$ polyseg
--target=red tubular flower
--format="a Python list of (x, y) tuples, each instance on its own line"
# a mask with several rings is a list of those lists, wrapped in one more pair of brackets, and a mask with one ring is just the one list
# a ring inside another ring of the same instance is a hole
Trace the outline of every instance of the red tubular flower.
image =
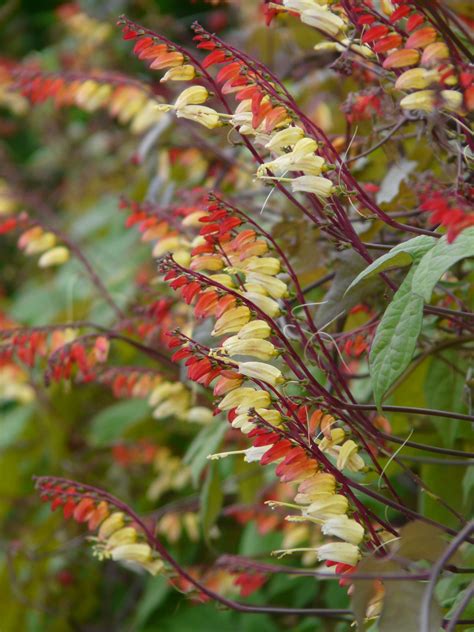
[(375, 26), (374, 26), (367, 30), (362, 37), (361, 41), (365, 44), (374, 42), (385, 36), (389, 32), (389, 28), (385, 25), (380, 24)]
[[(286, 439), (280, 439), (263, 455), (260, 461), (261, 465), (265, 465), (269, 463), (273, 462), (285, 456), (287, 452), (292, 446), (291, 442)], [(262, 445), (266, 445), (263, 442)]]
[(418, 13), (413, 13), (407, 20), (405, 28), (408, 33), (412, 32), (415, 28), (423, 23), (425, 18), (422, 14)]
[(215, 64), (223, 63), (229, 59), (228, 53), (224, 50), (215, 50), (211, 53), (203, 60), (202, 65), (205, 69)]
[(260, 588), (264, 584), (266, 580), (266, 575), (259, 573), (242, 573), (234, 580), (234, 584), (240, 587), (240, 597), (246, 597), (252, 594)]
[(16, 218), (7, 218), (7, 219), (0, 223), (0, 234), (4, 234), (9, 232), (17, 227), (18, 222)]
[(434, 28), (430, 26), (426, 26), (412, 33), (405, 43), (405, 49), (416, 48), (424, 48), (435, 41), (437, 36), (437, 32)]
[(217, 292), (211, 290), (203, 293), (198, 299), (195, 305), (194, 309), (194, 313), (197, 318), (204, 318), (214, 313), (218, 304), (219, 298)]
[(382, 53), (399, 47), (402, 43), (402, 38), (400, 34), (396, 33), (392, 33), (384, 37), (378, 41), (373, 45), (373, 50), (378, 53)]
[(402, 19), (408, 15), (411, 11), (411, 7), (408, 5), (401, 5), (391, 14), (390, 19), (391, 22), (394, 23)]
[(375, 16), (371, 14), (367, 14), (363, 15), (357, 19), (357, 25), (362, 26), (369, 25), (373, 24), (376, 20)]
[(140, 38), (136, 43), (133, 48), (133, 53), (137, 55), (144, 49), (147, 48), (152, 45), (154, 41), (152, 37), (146, 36), (147, 37)]

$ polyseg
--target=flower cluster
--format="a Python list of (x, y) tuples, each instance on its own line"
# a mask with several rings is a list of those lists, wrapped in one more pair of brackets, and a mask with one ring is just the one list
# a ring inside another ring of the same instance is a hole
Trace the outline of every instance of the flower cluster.
[(145, 84), (133, 81), (116, 73), (104, 73), (99, 71), (87, 73), (66, 72), (56, 73), (47, 73), (20, 67), (17, 71), (16, 83), (20, 94), (27, 98), (33, 105), (52, 99), (56, 108), (74, 105), (88, 112), (95, 112), (101, 109), (106, 109), (111, 117), (117, 120), (120, 124), (129, 126), (132, 133), (141, 134), (147, 130), (161, 119), (162, 115), (156, 108), (157, 103), (156, 99)]
[[(307, 406), (298, 406), (280, 392), (289, 381), (274, 361), (284, 350), (285, 339), (275, 320), (282, 312), (281, 300), (288, 296), (288, 285), (280, 278), (281, 264), (266, 239), (262, 239), (222, 202), (210, 202), (207, 215), (201, 218), (201, 240), (193, 249), (189, 271), (175, 264), (169, 259), (162, 263), (165, 279), (188, 302), (194, 302), (194, 312), (197, 318), (214, 317), (213, 337), (223, 338), (217, 347), (207, 348), (178, 333), (171, 345), (180, 349), (174, 353), (174, 360), (186, 359), (189, 378), (206, 385), (214, 383), (214, 394), (218, 399), (218, 410), (226, 412), (233, 428), (239, 429), (252, 440), (253, 447), (243, 451), (246, 461), (259, 461), (262, 465), (280, 460), (276, 473), (283, 482), (299, 482), (296, 504), (290, 506), (300, 510), (303, 518), (321, 526), (323, 533), (346, 541), (317, 547), (318, 558), (353, 564), (359, 559), (358, 545), (364, 536), (364, 529), (357, 521), (347, 517), (349, 506), (346, 496), (337, 492), (337, 480), (333, 473), (319, 471), (320, 465), (308, 449), (296, 442), (280, 426), (298, 424), (315, 437), (314, 444), (319, 454), (327, 454), (336, 459), (335, 472), (364, 470), (365, 463), (358, 453), (358, 447), (332, 417), (317, 410), (311, 414)], [(323, 438), (315, 438), (320, 424)], [(219, 458), (233, 453), (222, 453), (211, 458)]]
[(38, 480), (37, 486), (42, 500), (50, 503), (53, 511), (58, 508), (62, 509), (63, 516), (67, 519), (71, 518), (79, 523), (87, 523), (88, 531), (97, 531), (97, 536), (90, 536), (89, 540), (93, 543), (93, 554), (101, 560), (108, 559), (123, 563), (133, 568), (143, 569), (153, 575), (163, 572), (165, 568), (164, 563), (146, 540), (146, 536), (124, 511), (114, 511), (114, 507), (108, 501), (99, 499), (93, 491), (88, 493), (82, 488), (52, 479), (43, 478)]
[(302, 22), (315, 28), (331, 41), (316, 44), (315, 50), (334, 50), (340, 52), (348, 51), (394, 73), (395, 89), (410, 92), (400, 100), (400, 107), (407, 111), (419, 110), (431, 112), (436, 108), (459, 112), (463, 107), (470, 111), (474, 106), (474, 90), (472, 70), (465, 64), (461, 64), (459, 55), (454, 56), (436, 27), (437, 22), (429, 21), (427, 15), (411, 4), (400, 0), (386, 8), (386, 15), (378, 14), (369, 3), (363, 3), (359, 6), (349, 8), (344, 5), (329, 5), (310, 0), (284, 0), (282, 5), (271, 4), (276, 11), (288, 11), (299, 16)]

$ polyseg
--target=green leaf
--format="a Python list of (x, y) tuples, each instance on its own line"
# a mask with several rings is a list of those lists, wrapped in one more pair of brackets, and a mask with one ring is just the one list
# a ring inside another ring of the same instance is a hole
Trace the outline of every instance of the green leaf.
[(405, 159), (399, 159), (396, 164), (392, 165), (386, 173), (379, 190), (376, 195), (377, 204), (387, 203), (392, 201), (399, 194), (400, 185), (415, 168), (418, 162)]
[(215, 461), (210, 463), (208, 470), (207, 476), (204, 483), (200, 497), (200, 516), (202, 528), (205, 539), (208, 539), (210, 530), (215, 523), (218, 517), (223, 504), (223, 495), (219, 468), (219, 464)]
[(154, 577), (148, 577), (146, 583), (144, 591), (136, 607), (134, 615), (134, 629), (138, 629), (148, 620), (151, 615), (163, 602), (171, 589), (169, 582), (162, 576), (161, 575)]
[(413, 278), (412, 284), (413, 292), (421, 296), (426, 302), (430, 301), (433, 290), (436, 284), (445, 272), (456, 263), (464, 258), (474, 256), (474, 228), (470, 228), (462, 232), (453, 243), (448, 243), (447, 239), (444, 235), (434, 247), (425, 254), (420, 261)]
[(17, 406), (10, 410), (0, 413), (0, 449), (3, 450), (15, 445), (19, 437), (26, 427), (28, 421), (33, 411), (33, 405), (24, 405), (22, 406)]
[(465, 607), (460, 618), (465, 619), (474, 619), (474, 600), (472, 597), (472, 584), (464, 590), (458, 593), (456, 598), (453, 603), (451, 608), (447, 614), (446, 613), (446, 618), (449, 619), (455, 613), (457, 608), (468, 592), (471, 591), (471, 598), (465, 606)]
[(436, 243), (436, 239), (432, 237), (422, 235), (397, 245), (384, 255), (378, 258), (358, 275), (347, 288), (346, 293), (350, 291), (364, 279), (368, 279), (384, 271), (396, 268), (408, 266), (422, 257), (425, 253), (430, 251)]
[(347, 295), (347, 289), (353, 280), (355, 274), (364, 269), (366, 263), (364, 259), (354, 251), (346, 251), (338, 254), (334, 262), (335, 276), (328, 291), (324, 297), (324, 301), (318, 309), (316, 315), (316, 324), (321, 328), (325, 326), (344, 311), (348, 311), (352, 307), (363, 299), (367, 292), (368, 288), (366, 287)]
[(116, 440), (123, 435), (124, 431), (150, 414), (149, 407), (145, 400), (133, 399), (114, 404), (106, 408), (96, 415), (91, 421), (91, 425), (89, 433), (89, 439), (94, 446), (104, 446), (109, 444)]
[(371, 379), (375, 403), (379, 409), (385, 393), (406, 368), (413, 356), (419, 334), (421, 330), (423, 313), (423, 299), (419, 296), (412, 293), (411, 284), (415, 269), (413, 268), (409, 273), (400, 287), (386, 310), (378, 327), (371, 348), (369, 360)]
[[(420, 628), (420, 607), (426, 587), (424, 583), (409, 581), (388, 581), (384, 583), (385, 592), (383, 606), (379, 621), (379, 632), (419, 632)], [(439, 632), (442, 622), (442, 616), (438, 605), (434, 598), (430, 602), (429, 619), (430, 623), (427, 629), (430, 632)]]
[(184, 463), (190, 466), (193, 483), (197, 488), (200, 474), (208, 462), (207, 457), (215, 451), (221, 440), (226, 430), (227, 426), (222, 420), (216, 419), (204, 427), (193, 440), (183, 458)]
[[(459, 353), (453, 349), (446, 349), (433, 358), (429, 367), (424, 387), (427, 404), (430, 408), (462, 413), (467, 412), (467, 406), (464, 400), (464, 390), (467, 378), (467, 365)], [(432, 423), (436, 428), (443, 444), (447, 447), (452, 447), (456, 440), (463, 422), (452, 418), (444, 418), (432, 417)]]

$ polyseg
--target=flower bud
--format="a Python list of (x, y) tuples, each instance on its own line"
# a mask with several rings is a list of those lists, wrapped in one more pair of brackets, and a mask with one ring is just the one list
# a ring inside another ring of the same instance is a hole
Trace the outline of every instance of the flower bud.
[(124, 526), (124, 512), (115, 512), (107, 518), (102, 523), (99, 530), (98, 535), (99, 540), (106, 540), (111, 534), (120, 529)]
[(291, 181), (291, 187), (293, 192), (299, 192), (297, 191), (313, 193), (319, 197), (328, 197), (334, 192), (334, 186), (331, 180), (323, 177), (310, 175), (305, 175), (296, 178)]
[(349, 543), (339, 543), (330, 543), (319, 546), (316, 550), (317, 556), (319, 561), (324, 561), (326, 560), (350, 565), (351, 566), (356, 566), (359, 560), (360, 556), (358, 548), (354, 545)]
[(253, 378), (264, 381), (273, 386), (284, 382), (283, 375), (279, 369), (271, 365), (260, 362), (245, 362), (243, 363), (239, 363), (238, 370), (240, 374), (250, 378)]
[(357, 545), (360, 543), (364, 535), (364, 527), (354, 520), (350, 519), (345, 515), (342, 515), (337, 517), (331, 518), (323, 523), (321, 530), (324, 535), (335, 536), (352, 544)]
[(213, 129), (222, 125), (220, 118), (219, 113), (213, 109), (202, 105), (196, 105), (192, 104), (190, 105), (186, 105), (177, 110), (176, 114), (178, 118), (185, 118), (201, 124), (209, 129)]
[(346, 497), (338, 494), (320, 494), (307, 508), (304, 513), (319, 520), (325, 520), (338, 515), (345, 514), (348, 509), (348, 501)]
[(24, 250), (27, 255), (32, 255), (41, 253), (54, 247), (56, 243), (56, 237), (53, 233), (49, 232), (45, 232), (35, 239), (33, 239), (27, 243)]
[(431, 26), (425, 26), (412, 33), (407, 40), (405, 44), (407, 49), (414, 48), (424, 48), (436, 41), (437, 34), (436, 30)]
[(419, 52), (415, 49), (404, 49), (395, 51), (386, 57), (383, 63), (383, 68), (388, 69), (395, 68), (399, 68), (413, 66), (417, 64), (420, 58)]
[(420, 90), (425, 88), (439, 79), (439, 74), (435, 71), (429, 71), (423, 68), (414, 68), (406, 71), (398, 77), (395, 83), (395, 88), (399, 90), (408, 90), (415, 89)]
[(39, 267), (44, 268), (57, 265), (60, 265), (68, 261), (69, 257), (69, 250), (63, 246), (59, 246), (47, 251), (43, 253), (38, 262)]
[(271, 329), (267, 322), (263, 320), (253, 320), (246, 325), (237, 333), (237, 337), (241, 339), (256, 338), (264, 339), (269, 337), (271, 334)]
[(300, 16), (301, 21), (304, 23), (314, 27), (333, 37), (337, 36), (339, 33), (345, 29), (345, 23), (341, 18), (327, 9), (316, 6), (303, 10)]
[(191, 65), (185, 64), (187, 65), (177, 66), (169, 69), (161, 79), (160, 82), (173, 81), (190, 81), (195, 77), (196, 73), (194, 67)]
[(246, 276), (245, 287), (248, 291), (255, 291), (258, 293), (267, 294), (276, 299), (284, 298), (288, 296), (288, 287), (283, 281), (274, 277), (256, 272), (251, 272)]
[(336, 465), (339, 470), (343, 470), (347, 466), (348, 469), (352, 471), (357, 471), (363, 468), (365, 464), (362, 458), (358, 454), (358, 445), (353, 441), (348, 439), (341, 447), (337, 459)]
[(242, 339), (236, 336), (227, 339), (222, 345), (222, 347), (227, 354), (231, 356), (240, 355), (253, 356), (262, 360), (267, 360), (271, 359), (277, 355), (277, 351), (272, 343), (264, 339), (258, 338), (254, 339), (250, 338)]
[(251, 315), (249, 308), (246, 306), (239, 306), (227, 310), (216, 322), (210, 335), (219, 336), (237, 332), (250, 321)]
[(436, 65), (445, 60), (449, 58), (449, 50), (447, 46), (444, 42), (434, 42), (428, 45), (423, 52), (421, 59), (421, 64), (425, 66), (431, 66)]
[(405, 110), (419, 110), (429, 112), (434, 111), (435, 95), (434, 90), (421, 90), (408, 95), (400, 101), (400, 107)]
[(291, 126), (274, 134), (266, 144), (265, 147), (271, 151), (278, 153), (282, 152), (284, 148), (293, 146), (298, 141), (303, 138), (304, 134), (303, 130), (295, 126)]
[(114, 561), (125, 561), (134, 562), (141, 564), (151, 561), (152, 557), (152, 551), (149, 545), (145, 543), (132, 543), (126, 544), (117, 547), (111, 552), (111, 556)]
[(219, 408), (222, 410), (228, 410), (239, 407), (250, 408), (265, 408), (269, 406), (271, 400), (268, 392), (248, 387), (240, 387), (228, 393), (219, 404)]
[(244, 292), (243, 296), (253, 303), (259, 309), (268, 316), (272, 318), (280, 316), (280, 308), (277, 302), (270, 298), (253, 292)]
[(204, 103), (209, 97), (209, 93), (205, 87), (196, 85), (197, 86), (192, 86), (184, 90), (177, 98), (175, 102), (175, 106), (178, 110), (186, 106), (191, 105), (199, 105)]
[(279, 273), (281, 269), (281, 265), (280, 260), (274, 257), (250, 257), (242, 263), (243, 269), (247, 272), (255, 272), (272, 276), (274, 276)]
[(110, 537), (107, 540), (107, 547), (111, 549), (121, 545), (133, 543), (136, 541), (138, 535), (136, 529), (132, 527), (124, 527), (112, 533)]

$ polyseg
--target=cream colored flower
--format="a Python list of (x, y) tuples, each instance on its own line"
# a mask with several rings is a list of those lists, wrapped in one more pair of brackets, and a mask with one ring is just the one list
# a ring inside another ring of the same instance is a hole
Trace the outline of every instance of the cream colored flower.
[(323, 535), (335, 536), (352, 544), (357, 545), (362, 541), (364, 534), (364, 527), (354, 520), (350, 519), (345, 515), (335, 517), (331, 518), (324, 522), (321, 528)]
[(340, 563), (347, 564), (351, 566), (356, 566), (360, 558), (359, 550), (356, 545), (344, 542), (338, 542), (334, 543), (330, 543), (319, 546), (316, 550), (317, 556), (319, 561), (323, 561), (327, 560)]
[(250, 378), (254, 378), (268, 383), (274, 386), (278, 385), (284, 381), (281, 371), (277, 368), (268, 364), (260, 362), (244, 362), (238, 364), (238, 371), (240, 374)]

